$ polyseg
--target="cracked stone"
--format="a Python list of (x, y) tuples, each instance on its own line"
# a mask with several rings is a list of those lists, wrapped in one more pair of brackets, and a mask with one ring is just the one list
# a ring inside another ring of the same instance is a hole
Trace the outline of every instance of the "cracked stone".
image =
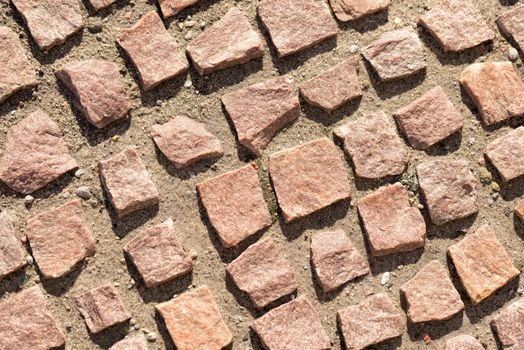
[(484, 347), (477, 339), (470, 335), (464, 334), (459, 335), (447, 340), (445, 350), (484, 350)]
[(186, 8), (197, 4), (200, 0), (159, 0), (160, 9), (164, 18), (168, 18), (174, 16)]
[(505, 12), (498, 18), (496, 22), (501, 32), (507, 37), (512, 39), (517, 45), (521, 52), (524, 52), (524, 5), (520, 5), (513, 8)]
[(496, 139), (488, 144), (485, 151), (485, 155), (498, 171), (504, 181), (510, 181), (524, 175), (524, 159), (522, 159), (521, 155), (524, 151), (524, 127), (519, 127)]
[(505, 349), (517, 350), (522, 348), (524, 345), (524, 297), (510, 304), (507, 308), (503, 310), (496, 316), (495, 316), (491, 322), (491, 326), (497, 335), (500, 345)]
[(334, 13), (338, 20), (345, 22), (355, 20), (364, 16), (370, 15), (387, 9), (392, 1), (389, 0), (328, 0)]
[(10, 215), (3, 211), (0, 215), (0, 281), (8, 275), (23, 268), (27, 264), (25, 251), (22, 247), (21, 243), (16, 236), (14, 222)]
[(146, 340), (144, 336), (139, 334), (140, 335), (131, 336), (127, 337), (124, 339), (114, 344), (109, 350), (148, 350), (148, 348)]

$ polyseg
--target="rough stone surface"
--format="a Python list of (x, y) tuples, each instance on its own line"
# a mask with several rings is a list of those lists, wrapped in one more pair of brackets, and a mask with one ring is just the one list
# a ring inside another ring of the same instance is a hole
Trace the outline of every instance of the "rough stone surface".
[(177, 350), (191, 350), (195, 349), (204, 350), (220, 350), (232, 343), (232, 334), (223, 320), (213, 295), (206, 285), (192, 291), (183, 293), (183, 294), (169, 301), (156, 305), (156, 308), (164, 320), (167, 328)]
[(459, 335), (447, 340), (445, 350), (484, 350), (484, 347), (477, 339), (470, 335), (464, 334)]
[(137, 152), (130, 146), (111, 158), (99, 162), (99, 169), (101, 181), (114, 208), (118, 216), (121, 217), (133, 212), (151, 207), (159, 203), (159, 195), (155, 186), (147, 170), (143, 164)]
[(235, 127), (239, 142), (245, 147), (259, 157), (262, 152), (267, 146), (275, 135), (286, 125), (298, 119), (300, 112), (300, 105), (298, 95), (295, 91), (292, 79), (285, 76), (279, 77), (267, 80), (261, 83), (254, 84), (222, 96), (222, 102)]
[(175, 235), (175, 227), (171, 218), (162, 223), (146, 229), (131, 240), (124, 248), (137, 268), (147, 287), (153, 287), (171, 280), (182, 275), (189, 273), (192, 269), (192, 261), (179, 243)]
[(331, 348), (330, 339), (326, 333), (321, 323), (317, 313), (307, 296), (303, 295), (268, 312), (264, 315), (253, 322), (251, 328), (255, 331), (266, 350), (326, 350)]
[(59, 1), (53, 0), (12, 0), (12, 2), (21, 15), (38, 47), (42, 50), (46, 51), (53, 47), (62, 43), (68, 38), (83, 28), (83, 21), (78, 0), (63, 0)]
[(346, 235), (343, 230), (329, 231), (317, 232), (312, 236), (311, 245), (311, 260), (314, 267), (316, 276), (323, 291), (328, 292), (332, 291), (340, 287), (352, 279), (368, 274), (370, 271), (368, 263), (354, 246)]
[(258, 308), (262, 308), (279, 299), (296, 291), (298, 287), (294, 272), (288, 262), (280, 256), (280, 250), (276, 244), (269, 238), (260, 241), (250, 246), (238, 257), (225, 268), (239, 289), (248, 294), (253, 304)]
[(511, 259), (506, 252), (504, 248), (498, 240), (492, 228), (487, 225), (484, 225), (477, 229), (474, 233), (467, 235), (464, 239), (448, 248), (448, 253), (455, 267), (457, 273), (465, 289), (473, 302), (476, 304), (484, 300), (519, 275), (520, 271), (513, 266)]
[(391, 2), (390, 0), (329, 0), (332, 9), (337, 19), (344, 22), (354, 20), (362, 17), (368, 15), (384, 10), (388, 8)]
[(324, 1), (318, 0), (262, 0), (258, 2), (257, 9), (258, 15), (262, 23), (269, 33), (272, 41), (277, 51), (279, 57), (284, 57), (311, 47), (330, 38), (336, 37), (338, 30), (336, 22), (332, 17), (327, 5)]
[(232, 247), (261, 230), (271, 225), (271, 218), (263, 194), (257, 170), (254, 164), (249, 164), (241, 168), (207, 180), (197, 185), (197, 190), (200, 196), (202, 203), (206, 210), (209, 220), (216, 231), (223, 246), (227, 248)]
[(493, 125), (513, 117), (524, 116), (524, 83), (521, 79), (517, 71), (513, 66), (511, 62), (489, 62), (485, 63), (474, 63), (463, 70), (460, 79), (462, 85), (477, 107), (483, 120), (486, 125)]
[(505, 349), (518, 350), (524, 348), (524, 298), (520, 298), (520, 299), (510, 304), (507, 308), (503, 310), (492, 320), (491, 325), (496, 334), (501, 345)]
[(96, 59), (88, 59), (90, 60), (77, 61), (66, 64), (59, 70), (55, 72), (56, 77), (69, 89), (74, 96), (73, 101), (74, 105), (83, 113), (89, 122), (99, 128), (102, 128), (115, 121), (126, 117), (131, 108), (131, 103), (126, 93), (123, 80), (120, 75), (118, 65), (112, 62)]
[(21, 243), (16, 236), (14, 223), (12, 217), (5, 212), (1, 212), (0, 215), (0, 280), (10, 274), (20, 269), (26, 265), (25, 251), (22, 247)]
[(358, 80), (358, 69), (359, 61), (357, 57), (352, 57), (315, 77), (303, 83), (300, 87), (300, 92), (303, 98), (311, 105), (321, 108), (327, 112), (332, 112), (347, 102), (362, 96), (363, 93)]
[(485, 151), (485, 155), (496, 168), (504, 181), (510, 181), (524, 175), (524, 160), (522, 156), (524, 149), (524, 127), (519, 127), (496, 139), (488, 144)]
[(2, 157), (0, 161), (0, 179), (12, 189), (23, 194), (28, 194), (40, 189), (69, 171), (78, 167), (76, 160), (70, 154), (69, 148), (62, 137), (61, 131), (57, 124), (43, 111), (38, 110), (29, 115), (16, 125), (8, 129)]
[(436, 159), (420, 164), (416, 167), (420, 189), (425, 199), (431, 220), (435, 225), (441, 225), (456, 220), (468, 217), (478, 211), (477, 200), (477, 181), (470, 169), (467, 161), (462, 159), (454, 160)]
[(170, 35), (164, 26), (163, 22), (155, 11), (151, 11), (145, 15), (132, 27), (122, 30), (117, 37), (117, 42), (125, 51), (132, 61), (139, 74), (142, 86), (145, 91), (150, 90), (165, 81), (172, 78), (187, 72), (189, 65), (186, 57), (174, 38)]
[(48, 349), (59, 347), (64, 345), (65, 339), (59, 325), (56, 320), (47, 308), (47, 299), (39, 286), (34, 286), (24, 290), (4, 301), (0, 305), (0, 349), (14, 349), (25, 350)]
[(95, 10), (95, 11), (99, 11), (103, 9), (108, 7), (117, 1), (118, 0), (89, 0), (89, 2), (91, 5)]
[(187, 167), (197, 162), (204, 160), (216, 159), (222, 157), (224, 153), (220, 140), (206, 129), (204, 125), (183, 115), (178, 115), (170, 121), (162, 125), (156, 124), (152, 126), (151, 134), (157, 146), (168, 159), (179, 169)]
[(87, 325), (91, 333), (98, 333), (112, 326), (126, 322), (132, 317), (122, 302), (116, 288), (109, 284), (95, 288), (75, 297), (75, 302)]
[(390, 339), (398, 337), (403, 334), (405, 327), (405, 321), (401, 312), (389, 297), (384, 292), (364, 299), (360, 304), (351, 306), (341, 310), (337, 314), (343, 338), (348, 349), (357, 350), (363, 349)]
[(301, 218), (342, 200), (350, 198), (351, 192), (347, 171), (344, 165), (343, 160), (336, 146), (328, 138), (322, 138), (272, 154), (269, 159), (269, 171), (279, 204), (286, 222), (292, 221)]
[(464, 305), (458, 293), (448, 275), (447, 270), (438, 260), (433, 260), (419, 271), (415, 276), (399, 289), (404, 296), (407, 304), (407, 313), (409, 320), (413, 323), (440, 321), (448, 320), (458, 313), (464, 310)]
[(72, 271), (76, 264), (95, 252), (95, 243), (87, 225), (84, 211), (80, 200), (74, 200), (35, 216), (28, 220), (26, 226), (26, 234), (30, 244), (33, 256), (42, 275), (46, 278), (58, 278)]
[(522, 53), (524, 53), (524, 5), (520, 5), (513, 8), (503, 13), (497, 20), (497, 24), (500, 30), (506, 37), (511, 38), (515, 42)]
[(461, 130), (463, 126), (463, 121), (460, 111), (453, 104), (442, 87), (437, 86), (426, 93), (408, 105), (398, 110), (394, 114), (397, 124), (402, 132), (406, 137), (413, 148), (419, 150), (424, 150), (436, 144)]
[(160, 9), (164, 18), (168, 18), (173, 16), (177, 14), (186, 8), (196, 4), (200, 1), (198, 0), (159, 0)]
[(520, 198), (522, 199), (519, 199), (515, 207), (514, 211), (517, 216), (523, 221), (524, 221), (524, 198)]
[(401, 183), (395, 183), (381, 188), (373, 193), (362, 198), (358, 203), (358, 211), (364, 225), (371, 252), (374, 256), (381, 256), (404, 252), (412, 251), (425, 246), (426, 228), (424, 220), (418, 208), (413, 207), (410, 205), (408, 192)]
[(361, 50), (363, 57), (368, 61), (382, 81), (387, 81), (407, 77), (413, 75), (426, 68), (423, 45), (416, 32), (412, 29), (408, 27), (388, 32), (382, 34), (379, 39), (375, 41)]
[(406, 146), (397, 133), (393, 125), (384, 112), (377, 112), (376, 114), (363, 117), (346, 123), (334, 130), (335, 135), (343, 141), (345, 151), (351, 158), (354, 165), (356, 176), (369, 179), (378, 179), (389, 176), (393, 176), (401, 174), (408, 164), (410, 157)]
[(146, 339), (143, 335), (136, 335), (134, 336), (130, 336), (114, 344), (109, 350), (148, 350)]

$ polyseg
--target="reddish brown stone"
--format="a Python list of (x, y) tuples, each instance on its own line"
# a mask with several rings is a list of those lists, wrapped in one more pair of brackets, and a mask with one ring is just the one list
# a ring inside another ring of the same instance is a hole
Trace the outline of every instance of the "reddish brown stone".
[(102, 128), (115, 121), (126, 117), (131, 108), (131, 103), (125, 91), (124, 83), (120, 75), (118, 66), (112, 62), (95, 59), (73, 62), (65, 65), (59, 70), (55, 72), (55, 76), (74, 94), (73, 102), (78, 109), (83, 113), (90, 123), (99, 128)]
[(364, 197), (358, 202), (358, 211), (363, 222), (371, 251), (374, 256), (381, 256), (412, 251), (425, 246), (426, 228), (424, 220), (418, 208), (410, 206), (408, 191), (399, 183), (395, 183), (381, 188), (375, 192)]
[(505, 349), (518, 350), (524, 348), (524, 298), (522, 298), (510, 304), (507, 308), (502, 311), (492, 320), (491, 325), (497, 336), (501, 347)]
[(153, 287), (161, 284), (188, 273), (192, 271), (192, 261), (179, 243), (175, 235), (174, 221), (170, 218), (165, 222), (146, 229), (130, 241), (124, 248), (137, 268), (147, 287)]
[(179, 115), (170, 121), (162, 125), (156, 124), (152, 126), (151, 134), (157, 146), (168, 159), (179, 169), (187, 167), (199, 161), (219, 158), (223, 156), (224, 152), (219, 139), (208, 131), (203, 124), (193, 120), (183, 115)]
[(516, 215), (522, 220), (524, 221), (524, 198), (520, 198), (522, 199), (519, 199), (516, 205), (514, 210)]
[(148, 350), (148, 348), (146, 340), (144, 336), (139, 334), (140, 335), (130, 336), (114, 344), (109, 350)]
[(169, 301), (156, 305), (156, 308), (164, 320), (167, 328), (177, 350), (220, 350), (232, 343), (232, 334), (223, 320), (213, 295), (206, 285), (191, 291), (183, 294)]
[(164, 18), (172, 17), (180, 12), (186, 8), (196, 4), (200, 0), (159, 0), (160, 9)]
[(501, 122), (510, 118), (524, 115), (524, 84), (516, 70), (510, 62), (490, 62), (486, 63), (476, 63), (469, 66), (462, 72), (460, 79), (462, 85), (477, 107), (483, 120), (486, 125), (492, 125)]
[(370, 179), (378, 179), (389, 176), (393, 176), (401, 174), (408, 164), (410, 157), (407, 148), (398, 135), (393, 125), (384, 112), (378, 112), (373, 115), (369, 115), (359, 119), (350, 121), (335, 129), (334, 134), (343, 141), (345, 151), (351, 158), (355, 168), (355, 172), (358, 177)]
[(357, 305), (350, 306), (339, 311), (337, 315), (344, 340), (347, 348), (354, 350), (360, 350), (387, 340), (401, 336), (405, 328), (405, 320), (399, 309), (395, 306), (390, 298), (384, 292), (367, 298)]
[(164, 26), (163, 22), (155, 11), (151, 11), (145, 15), (133, 26), (121, 31), (116, 40), (125, 51), (132, 61), (139, 74), (144, 91), (150, 90), (165, 81), (187, 72), (189, 65), (186, 57), (175, 40), (168, 32)]
[(323, 327), (316, 311), (307, 296), (303, 295), (268, 312), (264, 315), (253, 322), (251, 327), (257, 334), (265, 349), (270, 350), (301, 350), (305, 349), (312, 350), (326, 350), (331, 348), (330, 340)]
[(280, 250), (274, 242), (270, 239), (264, 239), (250, 246), (238, 257), (229, 264), (226, 269), (229, 274), (239, 289), (248, 294), (253, 304), (258, 308), (262, 308), (284, 296), (288, 295), (296, 291), (298, 287), (294, 272), (288, 262), (280, 256)]
[(484, 350), (484, 346), (475, 338), (471, 336), (466, 334), (462, 334), (449, 339), (446, 342), (446, 346), (445, 350)]
[(334, 231), (327, 231), (315, 233), (312, 237), (311, 246), (311, 260), (314, 267), (317, 278), (323, 291), (328, 292), (333, 291), (353, 279), (370, 273), (369, 265), (342, 230), (336, 230)]
[(426, 93), (405, 107), (400, 109), (393, 114), (400, 129), (404, 134), (413, 148), (419, 150), (424, 150), (447, 138), (453, 134), (460, 131), (463, 126), (462, 116), (458, 110), (453, 104), (442, 87), (437, 86)]
[(338, 108), (350, 100), (361, 97), (363, 93), (358, 80), (358, 67), (359, 61), (357, 57), (352, 57), (334, 67), (303, 83), (300, 87), (300, 92), (304, 99), (311, 105), (321, 108), (327, 112), (331, 112)]
[(111, 158), (99, 162), (99, 169), (101, 181), (114, 208), (118, 216), (121, 217), (133, 212), (151, 207), (159, 203), (159, 195), (155, 186), (148, 172), (134, 148), (130, 146)]
[(33, 38), (40, 49), (46, 51), (53, 47), (62, 43), (68, 38), (83, 28), (83, 21), (78, 0), (63, 0), (59, 1), (53, 0), (12, 0), (12, 2), (22, 17), (30, 31)]
[(505, 12), (497, 19), (497, 23), (500, 30), (505, 36), (514, 40), (521, 52), (524, 52), (524, 5), (520, 5), (513, 8)]
[(25, 252), (15, 234), (15, 227), (12, 219), (6, 212), (1, 212), (0, 216), (0, 280), (10, 274), (20, 269), (26, 265)]
[(292, 79), (285, 76), (282, 76), (249, 86), (222, 96), (222, 102), (234, 125), (236, 130), (239, 142), (245, 147), (258, 156), (260, 156), (262, 152), (267, 146), (275, 135), (286, 125), (298, 119), (300, 112), (300, 105), (297, 93), (295, 91)]
[(316, 0), (259, 0), (257, 7), (258, 16), (268, 32), (280, 58), (302, 51), (330, 38), (336, 37), (338, 30), (336, 22), (332, 17), (327, 5), (324, 1)]
[(491, 295), (519, 275), (520, 271), (513, 266), (511, 259), (506, 252), (504, 248), (498, 240), (492, 228), (487, 225), (484, 225), (471, 234), (467, 235), (464, 239), (448, 248), (448, 253), (454, 264), (456, 271), (460, 278), (461, 282), (471, 299), (475, 304), (479, 303)]
[(117, 1), (118, 0), (89, 0), (89, 2), (91, 5), (95, 10), (95, 11), (99, 11), (103, 9), (108, 7)]
[(510, 181), (524, 175), (524, 159), (520, 156), (524, 151), (524, 127), (519, 127), (496, 139), (488, 144), (485, 151), (485, 155), (496, 168), (504, 181)]
[(200, 196), (202, 203), (206, 210), (209, 220), (216, 231), (223, 246), (227, 248), (232, 247), (261, 230), (271, 225), (271, 218), (263, 194), (258, 176), (257, 170), (254, 164), (249, 164), (243, 167), (197, 184), (197, 190)]
[(350, 197), (351, 191), (346, 168), (336, 146), (328, 138), (323, 138), (272, 154), (269, 159), (269, 170), (280, 208), (281, 208), (285, 221), (289, 222), (306, 216), (335, 203)]
[(34, 286), (24, 290), (4, 301), (0, 305), (0, 349), (18, 349), (22, 350), (51, 349), (63, 346), (65, 341), (64, 335), (57, 321), (49, 311), (47, 307), (47, 299), (39, 286)]
[(344, 22), (354, 20), (380, 11), (385, 10), (389, 7), (391, 0), (329, 0), (332, 9), (337, 19)]
[(478, 211), (477, 200), (477, 180), (469, 168), (468, 162), (462, 159), (456, 160), (448, 160), (438, 159), (419, 164), (416, 168), (421, 191), (425, 199), (431, 220), (435, 225), (441, 225), (451, 221), (468, 217)]

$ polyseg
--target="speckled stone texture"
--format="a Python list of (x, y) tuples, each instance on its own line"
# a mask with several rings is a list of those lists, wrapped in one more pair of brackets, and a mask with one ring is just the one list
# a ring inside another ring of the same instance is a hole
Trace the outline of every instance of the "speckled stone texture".
[(251, 85), (233, 92), (228, 93), (222, 96), (222, 102), (234, 125), (239, 142), (245, 147), (259, 157), (275, 135), (285, 126), (298, 119), (300, 112), (300, 105), (298, 95), (295, 91), (293, 80), (285, 76), (270, 79), (263, 82)]
[(89, 2), (91, 5), (95, 10), (95, 11), (99, 11), (106, 8), (110, 6), (118, 0), (89, 0)]
[(484, 346), (475, 338), (472, 335), (462, 334), (451, 338), (446, 341), (445, 350), (485, 350)]
[(389, 0), (328, 0), (334, 13), (338, 20), (345, 22), (355, 20), (367, 15), (370, 15), (387, 9), (392, 1)]
[(448, 253), (454, 265), (461, 282), (474, 304), (477, 304), (489, 297), (496, 291), (504, 286), (519, 275), (520, 271), (513, 266), (512, 261), (501, 244), (498, 240), (492, 228), (488, 225), (484, 225), (479, 228), (473, 233), (467, 235), (464, 239), (448, 248)]
[(14, 222), (12, 218), (6, 211), (0, 213), (0, 280), (10, 274), (23, 268), (26, 264), (26, 252), (22, 247), (21, 243), (16, 236)]
[(147, 342), (145, 337), (143, 335), (139, 334), (134, 336), (129, 336), (119, 341), (109, 348), (109, 350), (148, 350)]
[(280, 58), (305, 50), (337, 35), (338, 29), (336, 22), (332, 17), (327, 4), (321, 0), (259, 0), (257, 7), (258, 15), (262, 23), (268, 32)]
[(497, 23), (500, 30), (506, 37), (513, 39), (522, 53), (524, 53), (524, 5), (520, 5), (513, 8), (505, 12), (497, 19)]
[(524, 348), (524, 298), (521, 298), (512, 303), (492, 319), (491, 325), (498, 338), (500, 344), (504, 349), (517, 350)]
[(488, 144), (485, 151), (485, 155), (496, 168), (498, 172), (504, 181), (510, 181), (524, 175), (524, 158), (521, 156), (524, 152), (524, 127), (519, 127), (496, 139)]
[(264, 315), (253, 322), (251, 327), (258, 336), (266, 350), (326, 350), (331, 348), (330, 340), (326, 332), (323, 327), (316, 311), (306, 295), (303, 295), (268, 312)]
[(351, 194), (347, 171), (337, 147), (328, 138), (322, 138), (272, 154), (269, 158), (269, 171), (278, 202), (286, 222), (290, 222), (311, 214), (332, 204), (349, 198)]
[(177, 350), (220, 350), (232, 343), (232, 334), (223, 320), (213, 295), (206, 285), (192, 291), (188, 291), (169, 301), (156, 305), (156, 309), (164, 320), (167, 328)]
[(198, 0), (159, 0), (160, 9), (164, 18), (168, 18), (174, 16), (186, 8), (196, 4), (200, 1)]
[(517, 203), (514, 210), (515, 214), (520, 218), (520, 220), (524, 221), (524, 198), (520, 198)]
[(210, 222), (216, 231), (223, 246), (227, 248), (232, 247), (261, 230), (271, 225), (271, 218), (263, 194), (257, 170), (254, 164), (249, 164), (243, 167), (207, 180), (197, 185), (197, 190)]

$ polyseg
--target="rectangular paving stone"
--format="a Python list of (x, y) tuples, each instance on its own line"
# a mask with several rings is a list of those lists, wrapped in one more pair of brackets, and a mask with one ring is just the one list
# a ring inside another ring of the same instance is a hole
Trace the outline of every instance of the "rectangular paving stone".
[(222, 96), (222, 102), (234, 125), (239, 142), (245, 147), (259, 157), (275, 135), (285, 126), (298, 119), (300, 112), (300, 105), (298, 95), (295, 91), (292, 78), (284, 76), (270, 79), (263, 82), (254, 84), (226, 94)]
[(328, 0), (334, 13), (338, 20), (345, 22), (355, 20), (367, 15), (370, 15), (387, 9), (392, 1), (389, 0)]
[(379, 179), (389, 176), (395, 176), (401, 174), (408, 164), (410, 157), (406, 146), (397, 133), (394, 126), (384, 112), (377, 112), (373, 114), (345, 123), (334, 130), (335, 135), (344, 142), (344, 151), (350, 156), (354, 166), (355, 174), (359, 177), (367, 179)]
[(470, 335), (464, 334), (459, 335), (447, 340), (445, 350), (485, 350), (484, 346), (477, 339)]
[(258, 15), (262, 23), (268, 32), (280, 58), (305, 50), (311, 47), (331, 38), (336, 37), (338, 30), (336, 22), (332, 17), (327, 4), (323, 1), (319, 0), (263, 0), (258, 1), (257, 8)]
[(358, 277), (366, 275), (370, 272), (369, 266), (367, 262), (357, 249), (353, 245), (342, 229), (333, 231), (316, 232), (312, 237), (310, 251), (311, 249), (311, 260), (314, 268), (316, 276), (322, 289), (326, 293), (332, 291), (340, 287), (346, 283)]
[(265, 349), (270, 350), (326, 350), (331, 348), (331, 344), (330, 339), (322, 325), (318, 315), (314, 307), (305, 294), (268, 312), (254, 321), (251, 327), (258, 336)]
[(263, 194), (256, 166), (252, 163), (236, 170), (225, 173), (197, 184), (197, 190), (203, 205), (206, 210), (210, 223), (216, 231), (223, 246), (227, 248), (235, 246), (240, 242), (271, 225), (271, 218)]
[(156, 309), (164, 320), (167, 328), (177, 350), (220, 350), (232, 343), (232, 335), (229, 329), (223, 320), (213, 295), (207, 286), (203, 286), (187, 292), (167, 302), (156, 305)]
[(151, 11), (146, 14), (132, 27), (122, 30), (118, 35), (116, 39), (117, 43), (122, 47), (133, 63), (139, 74), (142, 86), (145, 91), (151, 90), (163, 82), (187, 72), (189, 65), (186, 56), (176, 41), (168, 32), (164, 26), (163, 22), (155, 11)]
[(47, 308), (47, 299), (40, 287), (34, 286), (22, 291), (0, 303), (0, 349), (17, 349), (21, 350), (52, 349), (63, 346), (65, 342), (65, 337), (57, 321)]
[(26, 252), (22, 247), (21, 243), (16, 236), (14, 223), (12, 217), (5, 211), (0, 213), (0, 281), (8, 275), (23, 268), (26, 264)]
[(496, 316), (495, 316), (491, 322), (491, 326), (496, 334), (500, 344), (504, 349), (517, 350), (524, 348), (524, 298), (521, 298), (514, 302), (513, 302)]
[(517, 71), (513, 66), (511, 62), (486, 62), (484, 63), (475, 63), (464, 69), (461, 75), (460, 82), (478, 109), (484, 123), (489, 126), (499, 123), (510, 118), (524, 116), (524, 84)]
[(122, 340), (119, 341), (109, 348), (109, 350), (148, 350), (147, 342), (145, 337), (143, 335), (139, 334), (140, 335), (131, 336), (127, 337)]
[(306, 216), (342, 200), (350, 198), (351, 191), (346, 168), (336, 146), (328, 138), (322, 138), (272, 154), (269, 158), (269, 171), (278, 202), (286, 223)]
[(101, 181), (107, 193), (109, 199), (119, 217), (122, 217), (136, 211), (142, 210), (153, 206), (159, 204), (159, 195), (149, 173), (143, 164), (138, 154), (133, 147), (129, 146), (116, 155), (108, 159), (99, 162), (99, 169)]
[(174, 16), (186, 8), (196, 4), (200, 1), (198, 0), (159, 0), (160, 9), (164, 18), (168, 18)]
[(507, 38), (511, 38), (516, 44), (522, 53), (524, 53), (524, 5), (519, 5), (505, 12), (498, 18), (496, 22), (500, 30)]
[(496, 291), (504, 286), (519, 275), (520, 271), (513, 266), (511, 259), (506, 252), (504, 248), (498, 240), (492, 228), (487, 225), (479, 227), (474, 233), (469, 234), (459, 242), (453, 245), (448, 248), (448, 253), (454, 265), (462, 284), (473, 302), (477, 304), (489, 297)]
[(504, 181), (510, 181), (524, 175), (524, 159), (520, 156), (524, 151), (524, 127), (519, 127), (513, 130), (489, 143), (486, 147), (485, 154), (489, 160), (495, 167)]
[(426, 228), (424, 219), (418, 208), (410, 206), (408, 191), (399, 182), (392, 185), (385, 186), (359, 200), (357, 207), (365, 229), (371, 252), (374, 256), (381, 256), (412, 251), (425, 246)]
[(106, 8), (110, 6), (118, 0), (89, 0), (89, 2), (91, 5), (95, 10), (95, 11), (99, 11)]
[(63, 276), (72, 271), (77, 264), (88, 256), (95, 254), (95, 242), (87, 225), (86, 220), (85, 213), (80, 200), (72, 200), (58, 207), (53, 208), (29, 219), (26, 224), (26, 235), (31, 247), (32, 254), (39, 269), (41, 274), (46, 278), (57, 278)]

